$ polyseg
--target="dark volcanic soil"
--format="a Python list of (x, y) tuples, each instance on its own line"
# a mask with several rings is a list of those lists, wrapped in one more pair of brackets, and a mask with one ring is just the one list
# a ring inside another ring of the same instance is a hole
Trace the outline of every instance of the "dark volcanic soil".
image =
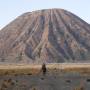
[[(50, 74), (46, 74), (44, 77), (42, 74), (36, 75), (20, 75), (14, 76), (10, 75), (0, 76), (0, 90), (90, 90), (90, 76), (86, 76), (80, 75), (77, 73), (76, 74), (70, 73), (64, 74), (64, 75), (60, 73), (56, 74), (58, 73), (48, 73)], [(82, 89), (79, 88), (84, 88)]]

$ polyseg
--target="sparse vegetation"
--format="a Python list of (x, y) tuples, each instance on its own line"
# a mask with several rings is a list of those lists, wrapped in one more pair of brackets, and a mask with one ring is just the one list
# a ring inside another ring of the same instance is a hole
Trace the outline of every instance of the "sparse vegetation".
[[(43, 65), (34, 65), (33, 67), (33, 64), (29, 64), (31, 65), (0, 65), (0, 75), (10, 75), (8, 74), (17, 76), (19, 74), (25, 74), (29, 75), (38, 74), (40, 73), (41, 67)], [(46, 65), (48, 71), (52, 71), (57, 72), (58, 70), (62, 71), (62, 73), (72, 72), (75, 73), (73, 72), (77, 73), (81, 74), (79, 73), (86, 75), (90, 74), (90, 65), (88, 64), (83, 65), (85, 64), (79, 64), (81, 65), (77, 64), (76, 65), (74, 64), (49, 64), (51, 65)]]
[[(43, 72), (40, 72), (41, 68), (42, 65), (16, 65), (17, 66), (13, 65), (9, 65), (3, 66), (1, 64), (0, 69), (0, 76), (2, 76), (3, 74), (3, 76), (7, 75), (8, 78), (7, 78), (3, 80), (2, 80), (0, 88), (0, 90), (8, 90), (10, 89), (9, 88), (13, 88), (16, 87), (16, 89), (11, 89), (9, 90), (30, 90), (28, 89), (33, 90), (37, 90), (37, 88), (35, 87), (29, 88), (30, 86), (26, 83), (28, 83), (32, 86), (33, 83), (33, 87), (35, 84), (36, 86), (38, 81), (39, 82), (40, 79), (40, 83), (42, 82), (46, 82), (42, 84), (45, 84), (49, 81), (46, 80), (50, 79), (52, 81), (48, 83), (53, 83), (55, 84), (60, 82), (61, 83), (62, 82), (67, 85), (70, 85), (71, 86), (73, 82), (77, 82), (78, 81), (73, 81), (73, 73), (75, 77), (77, 77), (77, 75), (75, 76), (75, 74), (79, 73), (78, 75), (80, 76), (81, 75), (83, 76), (84, 74), (83, 73), (87, 74), (86, 73), (88, 74), (86, 75), (90, 75), (90, 68), (87, 64), (86, 67), (84, 64), (82, 68), (82, 64), (81, 66), (77, 65), (73, 64), (75, 65), (65, 64), (66, 65), (60, 64), (49, 64), (51, 65), (46, 65), (47, 69), (47, 74), (45, 76), (41, 74)], [(76, 87), (73, 86), (72, 90), (85, 90), (84, 86), (81, 85)], [(87, 84), (90, 81), (89, 78), (85, 78)], [(62, 81), (61, 78), (59, 78), (56, 76), (63, 77)], [(55, 83), (53, 82), (54, 80), (55, 82)], [(40, 84), (38, 84), (38, 85), (42, 85)], [(56, 90), (58, 89), (53, 89)], [(63, 76), (64, 74), (64, 78)], [(68, 77), (69, 75), (69, 79)], [(27, 78), (28, 76), (28, 80)], [(30, 81), (31, 79), (31, 83)], [(61, 82), (60, 81), (61, 79)]]
[(5, 90), (14, 85), (15, 85), (15, 84), (11, 78), (10, 79), (4, 80), (2, 83), (0, 90)]
[(83, 86), (78, 86), (80, 87), (77, 87), (73, 90), (85, 90)]

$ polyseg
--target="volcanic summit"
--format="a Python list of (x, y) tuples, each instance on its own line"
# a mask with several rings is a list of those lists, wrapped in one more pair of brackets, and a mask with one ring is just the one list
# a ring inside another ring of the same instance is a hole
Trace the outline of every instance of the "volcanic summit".
[(17, 18), (5, 27), (0, 31), (0, 62), (21, 63), (44, 63), (42, 62), (49, 63), (53, 63), (72, 62), (90, 62), (90, 25), (75, 15), (71, 13), (68, 11), (61, 9), (44, 9), (46, 10), (41, 10), (30, 12), (25, 13)]

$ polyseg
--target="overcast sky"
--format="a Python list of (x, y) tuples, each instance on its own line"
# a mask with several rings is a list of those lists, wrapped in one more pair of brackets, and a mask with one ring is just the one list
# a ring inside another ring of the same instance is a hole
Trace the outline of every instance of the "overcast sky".
[(53, 8), (60, 8), (65, 9), (75, 14), (87, 22), (90, 23), (90, 0), (1, 0), (0, 3), (0, 29), (7, 25), (7, 24), (13, 20), (18, 16), (19, 16), (24, 13), (27, 12), (29, 12), (42, 9)]

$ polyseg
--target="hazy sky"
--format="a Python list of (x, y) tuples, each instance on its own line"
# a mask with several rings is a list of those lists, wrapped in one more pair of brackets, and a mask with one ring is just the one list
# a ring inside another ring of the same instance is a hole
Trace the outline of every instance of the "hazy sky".
[(80, 17), (87, 22), (90, 23), (90, 0), (1, 0), (0, 5), (0, 28), (2, 28), (17, 17), (18, 15), (19, 17), (22, 13), (29, 12), (40, 9), (53, 8), (62, 8), (72, 12), (73, 13)]

